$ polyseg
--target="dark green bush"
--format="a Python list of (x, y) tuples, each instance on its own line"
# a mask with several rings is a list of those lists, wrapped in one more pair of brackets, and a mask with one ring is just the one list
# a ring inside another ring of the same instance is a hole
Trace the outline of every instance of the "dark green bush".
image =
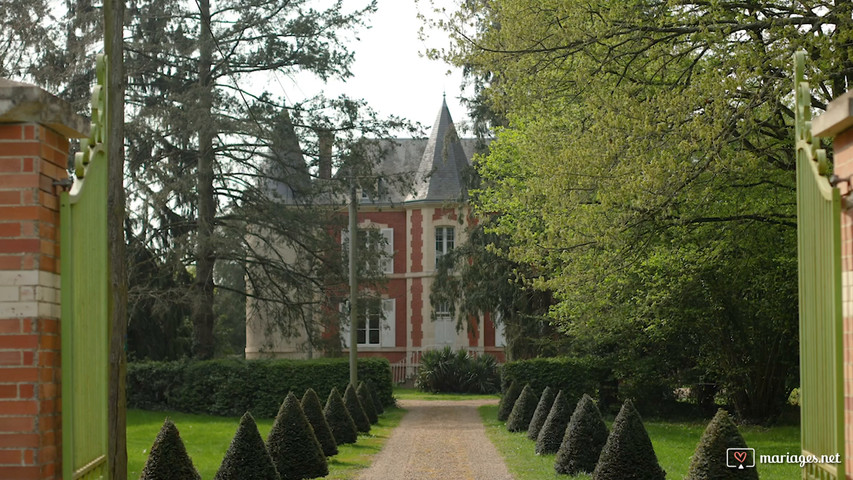
[(540, 358), (510, 362), (502, 366), (502, 384), (504, 388), (515, 380), (521, 385), (530, 384), (534, 391), (543, 391), (548, 385), (558, 391), (562, 390), (570, 404), (574, 405), (581, 397), (585, 393), (595, 394), (598, 390), (601, 380), (604, 376), (604, 371), (600, 366), (596, 366), (591, 359), (562, 358)]
[(370, 429), (370, 422), (359, 399), (355, 389), (352, 384), (349, 384), (346, 389), (345, 393), (343, 397), (344, 404), (352, 417), (359, 433), (369, 433)]
[(281, 480), (255, 422), (250, 413), (246, 412), (241, 419), (236, 433), (232, 440), (221, 465), (215, 475), (214, 480)]
[(742, 470), (728, 467), (725, 460), (727, 456), (727, 448), (747, 448), (747, 444), (727, 412), (720, 408), (709, 424), (703, 434), (692, 458), (686, 480), (699, 480), (758, 479), (757, 469), (749, 468)]
[(471, 357), (466, 350), (462, 349), (455, 352), (449, 346), (439, 350), (431, 350), (424, 352), (421, 358), (421, 364), (415, 384), (419, 390), (436, 393), (440, 392), (449, 393), (497, 393), (499, 379), (496, 360), (491, 355), (482, 355), (478, 357)]
[(542, 427), (544, 424), (549, 414), (555, 398), (555, 395), (550, 387), (546, 387), (540, 398), (529, 425), (527, 433), (528, 438), (532, 440), (536, 440)]
[(378, 422), (378, 416), (373, 403), (373, 399), (369, 391), (364, 382), (360, 382), (356, 391), (356, 393), (361, 404), (370, 423), (374, 425)]
[(538, 398), (529, 385), (525, 385), (514, 406), (507, 420), (507, 430), (511, 432), (517, 432), (526, 431), (534, 413), (538, 402)]
[(167, 418), (156, 437), (141, 475), (140, 480), (201, 480), (200, 476), (194, 467), (182, 441), (178, 430), (172, 421)]
[(563, 440), (566, 429), (571, 417), (572, 407), (563, 392), (561, 390), (557, 395), (545, 422), (536, 439), (535, 454), (549, 454), (557, 452)]
[(517, 399), (522, 390), (517, 381), (513, 381), (503, 395), (500, 401), (497, 417), (498, 421), (506, 421), (511, 413)]
[(384, 407), (378, 396), (377, 392), (375, 387), (371, 381), (367, 381), (366, 383), (372, 399), (374, 406), (375, 410), (378, 415), (382, 415), (384, 412)]
[(338, 454), (337, 443), (323, 412), (323, 408), (316, 393), (313, 389), (307, 389), (301, 400), (301, 405), (306, 416), (313, 429), (326, 457), (333, 456)]
[[(311, 387), (324, 398), (334, 386), (343, 390), (349, 381), (349, 365), (346, 359), (288, 360), (262, 360), (219, 359), (207, 361), (152, 362), (128, 364), (127, 383), (128, 407), (232, 416), (242, 415), (246, 411), (252, 411), (255, 416), (270, 418), (276, 415), (282, 398), (290, 391), (304, 391)], [(363, 358), (359, 360), (358, 374), (360, 379), (373, 382), (379, 398), (386, 406), (393, 403), (390, 365), (385, 358)]]
[(338, 391), (337, 388), (333, 388), (328, 397), (324, 410), (324, 414), (334, 437), (338, 445), (356, 443), (357, 439), (357, 428), (352, 417), (345, 405), (343, 400)]
[(569, 422), (555, 459), (555, 470), (562, 474), (576, 475), (580, 473), (589, 473), (594, 470), (602, 450), (608, 438), (608, 431), (600, 412), (592, 398), (584, 394), (575, 409)]
[(613, 428), (606, 442), (592, 476), (592, 480), (665, 480), (665, 473), (658, 463), (654, 450), (640, 416), (630, 400), (626, 400), (623, 405), (613, 424)]
[(267, 447), (282, 480), (302, 479), (323, 477), (328, 475), (328, 465), (322, 449), (295, 395), (291, 392), (287, 396), (276, 417), (267, 439)]

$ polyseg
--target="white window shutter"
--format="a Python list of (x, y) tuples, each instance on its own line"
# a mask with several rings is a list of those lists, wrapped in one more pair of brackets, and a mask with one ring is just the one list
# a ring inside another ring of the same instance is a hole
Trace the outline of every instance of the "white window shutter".
[(349, 318), (345, 318), (344, 313), (344, 305), (340, 303), (339, 307), (340, 315), (339, 314), (340, 322), (340, 326), (339, 330), (342, 337), (343, 345), (344, 348), (350, 348), (350, 331)]
[(495, 328), (495, 347), (506, 347), (505, 330), (505, 322), (502, 321), (500, 314), (495, 314), (493, 321)]
[(396, 298), (382, 299), (382, 307), (383, 319), (380, 330), (381, 346), (384, 347), (395, 347), (396, 345), (395, 327), (396, 321)]
[(393, 233), (393, 228), (382, 228), (381, 233), (385, 240), (384, 252), (386, 256), (383, 260), (383, 273), (394, 273), (394, 265), (393, 258), (394, 254)]

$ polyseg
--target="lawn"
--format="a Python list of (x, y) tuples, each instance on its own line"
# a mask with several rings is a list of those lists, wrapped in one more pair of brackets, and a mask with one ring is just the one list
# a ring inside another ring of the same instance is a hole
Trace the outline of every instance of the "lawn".
[[(187, 450), (202, 478), (206, 480), (213, 478), (226, 452), (239, 423), (239, 417), (219, 417), (171, 412), (156, 412), (131, 409), (127, 415), (128, 478), (132, 479), (139, 478), (150, 448), (166, 417), (170, 417), (179, 430)], [(405, 411), (399, 408), (389, 407), (380, 418), (378, 424), (372, 426), (370, 434), (360, 434), (356, 444), (339, 446), (339, 454), (329, 459), (329, 476), (324, 478), (340, 480), (353, 478), (357, 471), (367, 467), (372, 463), (372, 457), (380, 451), (393, 429), (400, 421)], [(260, 433), (265, 439), (272, 426), (273, 419), (256, 419)]]
[[(547, 479), (574, 480), (589, 479), (588, 474), (571, 477), (556, 474), (553, 468), (555, 454), (538, 456), (534, 454), (534, 442), (526, 438), (526, 432), (518, 433), (511, 433), (506, 430), (504, 423), (497, 420), (497, 406), (480, 406), (479, 411), (486, 428), (487, 435), (504, 458), (510, 471), (517, 480), (534, 480)], [(691, 456), (707, 424), (701, 423), (650, 421), (645, 423), (660, 463), (666, 472), (668, 479), (682, 479), (687, 473)], [(740, 430), (748, 445), (756, 450), (756, 456), (763, 454), (769, 455), (791, 453), (798, 453), (800, 447), (799, 426), (782, 426), (773, 428), (753, 427), (741, 427)], [(758, 473), (763, 480), (789, 480), (800, 476), (800, 465), (779, 464), (767, 465), (758, 464)]]

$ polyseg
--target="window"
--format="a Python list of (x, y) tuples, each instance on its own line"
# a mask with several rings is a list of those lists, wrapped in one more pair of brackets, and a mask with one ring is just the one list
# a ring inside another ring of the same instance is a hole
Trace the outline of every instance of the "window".
[[(394, 268), (393, 259), (394, 255), (393, 240), (393, 228), (362, 228), (357, 230), (359, 241), (360, 256), (365, 257), (372, 257), (373, 262), (369, 265), (371, 269), (378, 269), (384, 273), (394, 273)], [(348, 230), (341, 231), (342, 255), (346, 263), (349, 252), (348, 248), (349, 234)]]
[[(367, 310), (359, 315), (358, 328), (356, 332), (358, 346), (375, 347), (396, 347), (396, 298), (387, 298), (380, 301), (376, 299), (367, 302)], [(342, 303), (341, 308), (341, 316), (340, 333), (344, 348), (349, 348), (350, 336), (349, 320), (346, 307)]]
[(436, 249), (435, 250), (435, 261), (437, 266), (440, 258), (451, 251), (454, 247), (455, 235), (454, 227), (437, 227), (435, 230)]
[(380, 302), (370, 302), (366, 312), (360, 316), (357, 334), (357, 341), (359, 346), (380, 346), (380, 335), (381, 321), (383, 316)]

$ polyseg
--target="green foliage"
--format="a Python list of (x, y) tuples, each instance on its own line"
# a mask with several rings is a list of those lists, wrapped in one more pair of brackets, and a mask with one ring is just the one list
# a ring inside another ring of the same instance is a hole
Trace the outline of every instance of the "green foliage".
[[(521, 393), (522, 389), (517, 381), (513, 380), (505, 391), (500, 401), (497, 417), (498, 421), (506, 421), (512, 411), (516, 401)], [(503, 370), (503, 371), (505, 375), (505, 370)]]
[(356, 390), (352, 384), (348, 384), (343, 397), (344, 404), (354, 420), (358, 433), (369, 433), (371, 423), (357, 394)]
[(566, 428), (570, 420), (572, 408), (570, 403), (563, 391), (559, 391), (557, 395), (542, 427), (536, 439), (535, 450), (536, 454), (551, 454), (557, 452), (564, 438), (566, 432)]
[(758, 480), (757, 468), (750, 468), (742, 470), (728, 467), (726, 461), (721, 460), (727, 457), (727, 448), (746, 448), (747, 445), (728, 413), (720, 408), (705, 430), (697, 446), (691, 461), (686, 480), (716, 480), (739, 479), (743, 478)]
[(557, 472), (563, 474), (575, 475), (579, 473), (591, 473), (595, 468), (602, 450), (608, 438), (608, 430), (594, 401), (585, 393), (578, 403), (571, 417), (556, 455), (554, 467)]
[(626, 400), (616, 418), (592, 475), (592, 480), (665, 480), (665, 473), (659, 464), (647, 432), (638, 413), (630, 400)]
[(374, 426), (378, 421), (378, 416), (373, 402), (373, 398), (364, 382), (360, 382), (356, 391), (356, 393), (361, 404), (370, 423)]
[(200, 480), (200, 476), (194, 467), (182, 441), (178, 430), (171, 420), (166, 419), (152, 446), (146, 463), (139, 480)]
[(490, 355), (470, 356), (464, 348), (455, 352), (448, 346), (440, 350), (431, 350), (424, 352), (421, 358), (421, 364), (415, 384), (419, 390), (434, 393), (493, 393), (497, 391), (499, 376), (495, 359)]
[(328, 475), (328, 465), (321, 446), (318, 441), (310, 424), (303, 411), (297, 398), (290, 392), (283, 402), (267, 439), (267, 445), (269, 452), (282, 480), (316, 478)]
[(527, 432), (528, 439), (536, 440), (550, 412), (555, 399), (555, 395), (551, 387), (546, 387), (541, 396), (529, 425)]
[[(349, 379), (349, 367), (347, 359), (289, 360), (258, 360), (221, 359), (206, 361), (157, 362), (129, 363), (127, 376), (128, 406), (149, 409), (168, 410), (229, 416), (238, 416), (249, 410), (259, 418), (276, 416), (282, 398), (290, 391), (304, 391), (311, 387), (323, 397), (334, 387), (344, 389)], [(380, 400), (387, 404), (393, 403), (390, 365), (386, 359), (366, 358), (358, 361), (359, 378), (374, 383)]]
[(556, 390), (562, 390), (568, 401), (573, 404), (586, 392), (597, 392), (605, 371), (601, 366), (588, 359), (560, 357), (556, 358), (540, 358), (510, 362), (503, 365), (502, 370), (502, 382), (505, 386), (515, 381), (521, 384), (529, 383), (534, 390), (541, 391), (550, 386)]
[(241, 419), (236, 433), (213, 480), (281, 480), (254, 420), (250, 413), (246, 412)]
[(324, 414), (334, 437), (338, 445), (354, 443), (357, 441), (358, 429), (341, 396), (336, 388), (332, 388), (324, 408)]
[(375, 410), (378, 415), (382, 415), (384, 412), (384, 407), (377, 394), (375, 387), (371, 381), (367, 381), (366, 384), (370, 393), (374, 406)]
[(537, 404), (537, 396), (529, 384), (524, 387), (515, 403), (511, 412), (507, 420), (507, 429), (511, 432), (518, 432), (527, 430), (536, 408)]
[(309, 388), (304, 394), (301, 400), (301, 406), (306, 416), (310, 423), (326, 457), (334, 456), (338, 453), (337, 442), (334, 436), (323, 412), (323, 408), (315, 391)]

